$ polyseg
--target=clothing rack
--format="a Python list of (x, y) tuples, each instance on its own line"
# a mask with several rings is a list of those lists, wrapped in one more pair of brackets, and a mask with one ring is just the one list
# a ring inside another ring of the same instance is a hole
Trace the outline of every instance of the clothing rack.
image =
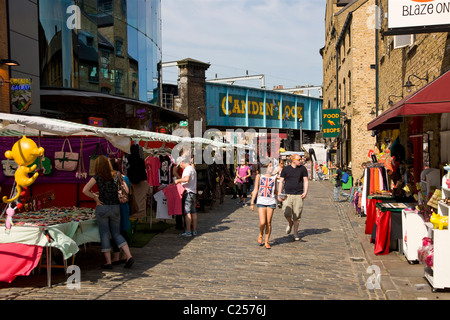
[(173, 150), (167, 147), (166, 148), (166, 144), (164, 141), (162, 146), (157, 148), (148, 148), (148, 141), (145, 147), (143, 147), (144, 154), (147, 156), (164, 155), (171, 155)]
[(363, 207), (365, 211), (366, 210), (367, 198), (369, 195), (371, 183), (371, 178), (372, 178), (369, 173), (370, 169), (374, 169), (379, 168), (379, 169), (384, 169), (384, 171), (382, 170), (381, 179), (382, 179), (381, 183), (382, 189), (379, 190), (384, 190), (388, 191), (390, 186), (386, 168), (385, 168), (384, 164), (380, 163), (373, 163), (367, 165), (364, 171), (364, 180), (362, 198), (362, 209)]
[(385, 169), (385, 165), (382, 163), (377, 162), (375, 163), (370, 163), (365, 166), (368, 168), (384, 167)]

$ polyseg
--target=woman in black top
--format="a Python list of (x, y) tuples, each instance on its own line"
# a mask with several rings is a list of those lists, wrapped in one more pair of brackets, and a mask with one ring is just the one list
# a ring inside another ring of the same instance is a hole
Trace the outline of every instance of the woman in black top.
[[(120, 203), (118, 198), (117, 175), (113, 175), (113, 170), (106, 156), (99, 156), (95, 162), (95, 174), (85, 186), (82, 192), (87, 196), (95, 200), (96, 204), (95, 213), (97, 222), (99, 229), (101, 241), (101, 249), (105, 256), (106, 262), (101, 268), (112, 269), (111, 252), (111, 243), (110, 238), (112, 237), (118, 246), (125, 253), (127, 261), (124, 268), (130, 268), (134, 262), (134, 258), (132, 256), (128, 245), (125, 239), (120, 233)], [(98, 188), (98, 194), (91, 191), (95, 184)]]

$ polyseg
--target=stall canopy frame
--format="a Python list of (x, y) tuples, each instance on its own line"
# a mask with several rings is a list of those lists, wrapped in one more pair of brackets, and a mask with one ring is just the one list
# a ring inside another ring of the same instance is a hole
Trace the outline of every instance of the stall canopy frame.
[(50, 136), (54, 135), (61, 136), (69, 136), (73, 135), (80, 136), (93, 136), (102, 137), (106, 139), (115, 147), (127, 153), (130, 153), (130, 148), (133, 140), (170, 142), (177, 143), (198, 143), (211, 145), (215, 147), (227, 149), (228, 148), (237, 148), (250, 149), (248, 145), (238, 144), (226, 143), (210, 139), (195, 137), (181, 137), (172, 135), (140, 130), (125, 128), (118, 128), (96, 127), (58, 119), (48, 118), (37, 116), (33, 116), (4, 113), (0, 113), (0, 136), (20, 136), (24, 135), (29, 136)]

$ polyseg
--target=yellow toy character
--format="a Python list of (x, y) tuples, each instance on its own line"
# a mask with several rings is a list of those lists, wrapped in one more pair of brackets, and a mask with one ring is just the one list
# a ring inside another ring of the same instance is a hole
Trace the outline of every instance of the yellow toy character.
[(20, 195), (22, 188), (27, 187), (34, 183), (34, 182), (39, 175), (38, 171), (32, 176), (28, 178), (28, 174), (36, 169), (37, 166), (35, 165), (28, 167), (30, 165), (35, 161), (37, 157), (42, 156), (44, 152), (44, 148), (38, 147), (34, 141), (30, 139), (25, 136), (23, 136), (20, 140), (15, 143), (12, 149), (5, 152), (5, 157), (8, 159), (13, 159), (19, 166), (15, 173), (16, 189), (17, 193), (12, 199), (8, 199), (5, 195), (2, 200), (6, 203), (10, 203), (16, 200)]
[(433, 212), (431, 218), (430, 216), (430, 221), (433, 225), (435, 229), (443, 230), (444, 227), (448, 227), (448, 216), (443, 216), (439, 214), (437, 214)]

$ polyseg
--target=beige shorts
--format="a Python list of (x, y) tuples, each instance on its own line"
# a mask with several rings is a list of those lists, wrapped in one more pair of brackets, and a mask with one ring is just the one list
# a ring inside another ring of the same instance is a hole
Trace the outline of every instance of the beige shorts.
[(287, 195), (287, 199), (283, 201), (283, 208), (284, 216), (287, 218), (291, 218), (295, 221), (299, 220), (301, 217), (302, 212), (303, 208), (303, 200), (301, 196), (302, 195)]

